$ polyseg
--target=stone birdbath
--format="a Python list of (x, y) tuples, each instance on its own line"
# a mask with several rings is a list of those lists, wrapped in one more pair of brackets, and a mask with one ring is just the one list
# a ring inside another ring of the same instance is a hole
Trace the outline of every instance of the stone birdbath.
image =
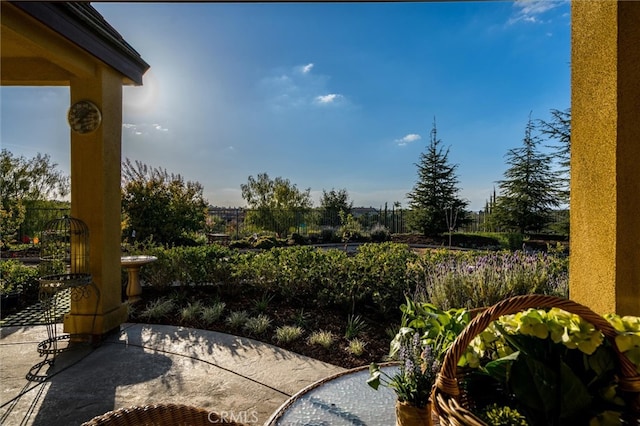
[(139, 279), (139, 272), (141, 267), (157, 260), (158, 257), (146, 255), (135, 255), (133, 256), (125, 256), (121, 257), (121, 266), (128, 272), (128, 281), (126, 293), (128, 298), (128, 303), (134, 303), (141, 300), (141, 296), (142, 290)]

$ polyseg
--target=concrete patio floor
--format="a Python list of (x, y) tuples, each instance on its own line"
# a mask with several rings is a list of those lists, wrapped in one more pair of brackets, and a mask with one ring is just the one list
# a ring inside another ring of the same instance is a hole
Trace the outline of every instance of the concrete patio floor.
[[(37, 351), (38, 343), (48, 338), (44, 325), (4, 327), (0, 329), (0, 425), (78, 425), (108, 411), (128, 406), (158, 403), (178, 403), (201, 407), (219, 414), (232, 413), (235, 418), (249, 424), (263, 424), (275, 410), (291, 396), (308, 385), (344, 369), (284, 350), (277, 347), (253, 340), (210, 331), (159, 325), (126, 323), (96, 347), (82, 344), (58, 355), (53, 366), (45, 365), (39, 372), (31, 368), (45, 359)], [(25, 378), (31, 370), (41, 381), (30, 381)]]

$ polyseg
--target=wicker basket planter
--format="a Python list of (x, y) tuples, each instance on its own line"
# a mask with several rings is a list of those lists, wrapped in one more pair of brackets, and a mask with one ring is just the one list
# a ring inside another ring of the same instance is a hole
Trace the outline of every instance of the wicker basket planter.
[(532, 308), (558, 308), (579, 316), (602, 332), (606, 339), (610, 342), (617, 360), (617, 368), (618, 389), (626, 395), (626, 407), (635, 420), (640, 412), (640, 377), (637, 372), (636, 367), (628, 358), (619, 352), (615, 343), (616, 331), (608, 321), (588, 308), (573, 301), (551, 296), (537, 295), (527, 295), (514, 297), (500, 302), (480, 313), (469, 323), (447, 351), (433, 391), (432, 398), (433, 407), (441, 425), (456, 425), (487, 426), (475, 413), (470, 410), (468, 400), (461, 390), (460, 385), (460, 373), (457, 366), (458, 362), (473, 339), (482, 332), (494, 321), (504, 315), (513, 314)]

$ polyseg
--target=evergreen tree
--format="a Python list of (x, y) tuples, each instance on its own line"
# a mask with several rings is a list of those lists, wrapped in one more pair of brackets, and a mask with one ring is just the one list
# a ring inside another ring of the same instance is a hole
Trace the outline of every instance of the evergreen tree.
[[(465, 209), (468, 203), (459, 197), (458, 179), (456, 175), (457, 165), (450, 164), (448, 159), (449, 149), (445, 149), (441, 146), (442, 142), (438, 137), (434, 118), (430, 141), (425, 152), (421, 153), (420, 160), (416, 165), (418, 169), (418, 179), (412, 191), (407, 195), (412, 213), (410, 221), (410, 226), (426, 235), (436, 235), (449, 230), (447, 218), (453, 212), (457, 212), (457, 224), (464, 223), (466, 214)], [(453, 223), (451, 227), (457, 227)]]
[(538, 149), (539, 137), (533, 135), (534, 125), (529, 117), (521, 147), (509, 150), (506, 156), (509, 167), (505, 172), (503, 180), (498, 181), (499, 193), (493, 213), (496, 224), (504, 230), (515, 230), (521, 233), (541, 231), (549, 222), (551, 210), (559, 206), (559, 186), (558, 173), (552, 170), (552, 156), (542, 153)]
[(570, 162), (571, 140), (571, 109), (568, 108), (563, 111), (555, 109), (551, 110), (552, 117), (549, 121), (539, 120), (537, 128), (541, 134), (556, 142), (556, 144), (548, 146), (555, 151), (553, 155), (559, 167), (559, 180), (562, 186), (560, 194), (563, 203), (569, 203), (570, 185)]

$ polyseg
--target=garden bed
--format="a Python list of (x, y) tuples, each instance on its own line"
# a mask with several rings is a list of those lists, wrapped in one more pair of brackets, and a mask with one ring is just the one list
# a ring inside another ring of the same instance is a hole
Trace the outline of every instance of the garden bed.
[[(364, 352), (359, 356), (346, 351), (350, 341), (344, 337), (348, 324), (348, 314), (339, 309), (317, 308), (301, 308), (293, 306), (287, 302), (272, 297), (264, 307), (265, 298), (259, 294), (221, 295), (213, 285), (175, 290), (165, 290), (161, 291), (147, 287), (143, 288), (142, 300), (131, 311), (129, 322), (137, 322), (166, 324), (210, 330), (246, 337), (272, 344), (293, 352), (346, 368), (352, 368), (384, 360), (389, 351), (389, 330), (393, 330), (393, 320), (386, 320), (372, 313), (360, 315), (365, 327), (356, 333), (358, 340), (364, 343)], [(246, 311), (250, 318), (265, 314), (271, 321), (267, 330), (262, 333), (251, 332), (242, 327), (231, 326), (227, 321), (230, 313)], [(198, 302), (205, 307), (222, 301), (226, 305), (219, 319), (207, 324), (197, 315), (189, 319), (184, 318), (182, 310)], [(283, 326), (300, 326), (304, 331), (300, 337), (290, 342), (276, 341), (275, 336), (276, 329)], [(321, 331), (331, 332), (335, 339), (328, 349), (318, 344), (310, 344), (308, 340), (312, 333)], [(173, 308), (168, 314), (149, 317), (147, 308), (159, 301), (172, 300)], [(397, 325), (401, 321), (398, 314)]]

